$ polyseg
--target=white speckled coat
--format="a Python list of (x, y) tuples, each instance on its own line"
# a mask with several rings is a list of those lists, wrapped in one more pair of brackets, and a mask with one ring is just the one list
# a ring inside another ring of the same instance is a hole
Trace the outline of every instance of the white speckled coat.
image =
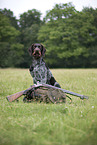
[(45, 66), (45, 61), (44, 63), (42, 56), (39, 60), (35, 60), (33, 57), (32, 65), (30, 69), (30, 73), (33, 78), (33, 83), (35, 84), (39, 83), (40, 84), (50, 84), (50, 80), (52, 76), (53, 77), (52, 73), (51, 73), (50, 69)]

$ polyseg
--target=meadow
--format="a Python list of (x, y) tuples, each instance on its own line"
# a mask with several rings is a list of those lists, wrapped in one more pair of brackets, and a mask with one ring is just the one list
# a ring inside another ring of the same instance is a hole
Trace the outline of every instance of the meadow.
[(97, 69), (51, 69), (52, 73), (63, 89), (70, 90), (70, 91), (89, 96), (89, 100), (82, 100), (75, 96), (69, 96), (72, 98), (72, 102), (67, 98), (66, 104), (58, 104), (32, 103), (23, 103), (23, 96), (19, 98), (19, 102), (14, 101), (10, 103), (6, 100), (6, 96), (10, 95), (28, 88), (34, 83), (31, 77), (28, 69), (14, 69), (8, 68), (10, 69), (0, 69), (0, 145), (57, 145), (97, 145)]

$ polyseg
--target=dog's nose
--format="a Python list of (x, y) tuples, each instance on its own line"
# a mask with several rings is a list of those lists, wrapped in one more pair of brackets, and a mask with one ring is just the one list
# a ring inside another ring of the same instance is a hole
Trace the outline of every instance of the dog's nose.
[(37, 51), (39, 51), (41, 50), (37, 47), (36, 46), (35, 51), (39, 52)]

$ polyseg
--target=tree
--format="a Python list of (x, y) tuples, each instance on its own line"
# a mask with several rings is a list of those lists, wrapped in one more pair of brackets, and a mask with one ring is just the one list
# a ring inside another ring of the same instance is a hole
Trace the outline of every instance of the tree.
[[(73, 46), (74, 47), (77, 47), (78, 45), (78, 43), (76, 43), (77, 36), (74, 36), (75, 32), (75, 31), (71, 25), (69, 26), (70, 22), (71, 24), (71, 20), (70, 18), (76, 11), (74, 7), (73, 7), (70, 2), (69, 4), (64, 4), (54, 5), (56, 6), (52, 10), (47, 13), (45, 20), (46, 22), (44, 26), (42, 26), (39, 32), (39, 36), (38, 39), (43, 41), (45, 46), (47, 46), (48, 50), (47, 51), (47, 56), (50, 60), (46, 62), (49, 62), (51, 64), (55, 63), (55, 66), (59, 64), (60, 66), (59, 61), (60, 63), (62, 59), (66, 58), (66, 59), (72, 56), (73, 55), (71, 47), (71, 45), (74, 50)], [(52, 57), (50, 59), (50, 53), (51, 55), (52, 53)], [(62, 65), (64, 66), (63, 62)], [(72, 41), (69, 40), (73, 39), (72, 40)]]
[(88, 7), (84, 8), (81, 12), (77, 11), (76, 10), (72, 4), (73, 3), (68, 3), (64, 4), (56, 4), (52, 10), (47, 11), (47, 13), (43, 21), (40, 18), (41, 14), (38, 10), (34, 9), (28, 11), (20, 15), (20, 17), (19, 21), (15, 18), (12, 11), (10, 10), (4, 9), (0, 9), (0, 19), (1, 17), (0, 26), (0, 55), (1, 53), (0, 60), (0, 67), (28, 67), (31, 63), (31, 58), (30, 58), (28, 53), (28, 49), (32, 43), (41, 43), (47, 48), (46, 57), (46, 61), (49, 65), (51, 67), (96, 67), (97, 63), (97, 9), (89, 8)]
[(9, 8), (8, 11), (5, 7), (4, 9), (0, 9), (0, 14), (2, 14), (8, 18), (9, 18), (10, 21), (9, 22), (11, 25), (17, 29), (19, 29), (18, 23), (18, 19), (17, 21), (16, 16), (15, 18), (13, 13)]
[(21, 15), (20, 16), (20, 21), (19, 19), (20, 24), (21, 38), (21, 42), (24, 46), (24, 50), (23, 48), (24, 53), (23, 58), (24, 60), (22, 64), (21, 63), (21, 67), (29, 67), (29, 66), (31, 63), (31, 58), (30, 58), (28, 53), (28, 49), (31, 45), (33, 43), (37, 43), (38, 41), (37, 36), (38, 38), (38, 32), (42, 23), (43, 23), (40, 18), (41, 14), (40, 12), (35, 9), (31, 9), (33, 10), (29, 10)]
[(60, 20), (58, 19), (68, 18), (76, 11), (73, 5), (71, 4), (73, 3), (68, 3), (64, 4), (56, 4), (52, 10), (47, 11), (46, 18), (45, 16), (44, 21), (48, 22), (49, 21)]
[(42, 21), (40, 19), (41, 13), (35, 9), (31, 9), (33, 10), (28, 10), (28, 11), (23, 13), (23, 14), (20, 15), (20, 21), (19, 19), (21, 31), (22, 30), (26, 28), (31, 27), (31, 25), (36, 24), (40, 25)]
[(89, 44), (91, 45), (88, 46), (89, 52), (88, 62), (90, 63), (90, 67), (96, 67), (97, 65), (97, 8), (95, 9), (94, 10), (91, 6), (90, 8), (86, 7), (81, 11), (83, 12), (89, 16), (92, 15), (92, 22), (91, 20), (92, 30), (93, 28), (96, 30), (91, 33), (90, 32), (90, 36), (93, 38), (93, 42)]
[(23, 33), (23, 38), (22, 36), (23, 40), (22, 38), (23, 41), (22, 42), (24, 46), (23, 52), (24, 50), (23, 60), (23, 64), (22, 62), (21, 67), (25, 67), (23, 66), (28, 67), (29, 67), (31, 63), (31, 57), (29, 57), (28, 50), (28, 49), (32, 44), (33, 43), (39, 42), (37, 39), (38, 36), (37, 35), (40, 27), (38, 26), (40, 25), (34, 24), (30, 27), (28, 27), (24, 30), (26, 31), (23, 31), (22, 35)]
[[(16, 41), (18, 36), (19, 36), (20, 32), (15, 28), (12, 26), (11, 26), (9, 18), (8, 19), (5, 15), (1, 14), (0, 15), (0, 20), (1, 18), (0, 25), (0, 33), (1, 31), (0, 36), (0, 55), (1, 53), (0, 62), (0, 67), (14, 67), (17, 62), (17, 61), (20, 63), (19, 57), (18, 56), (18, 61), (17, 59), (17, 57), (20, 52), (20, 54), (24, 53), (22, 51), (23, 45), (22, 45)], [(16, 52), (16, 48), (17, 48), (19, 52)], [(14, 65), (13, 60), (16, 61), (16, 62)], [(16, 59), (14, 59), (15, 57)], [(14, 52), (16, 53), (13, 53)]]
[[(58, 67), (58, 66), (65, 67), (84, 67), (89, 66), (88, 62), (89, 52), (89, 47), (91, 47), (95, 41), (94, 33), (95, 35), (96, 30), (95, 25), (94, 27), (92, 23), (94, 18), (92, 14), (87, 15), (87, 13), (81, 12), (76, 11), (73, 6), (69, 3), (70, 4), (57, 5), (52, 9), (54, 10), (49, 11), (46, 16), (45, 21), (46, 22), (44, 26), (42, 26), (39, 32), (39, 36), (38, 39), (41, 40), (48, 49), (47, 52), (47, 63), (48, 61), (51, 65), (53, 64)], [(52, 54), (51, 56), (49, 55)], [(49, 62), (48, 60), (49, 58)]]

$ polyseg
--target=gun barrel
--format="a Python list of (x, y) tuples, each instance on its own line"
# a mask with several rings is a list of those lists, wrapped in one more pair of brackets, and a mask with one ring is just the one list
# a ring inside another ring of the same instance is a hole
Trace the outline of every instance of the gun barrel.
[(61, 90), (65, 93), (75, 96), (80, 97), (80, 99), (88, 99), (90, 97), (76, 93), (70, 91), (60, 88), (50, 85), (46, 84), (47, 85), (41, 85), (44, 86), (51, 87), (52, 88)]
[(66, 90), (62, 89), (63, 92), (74, 96), (80, 97), (80, 99), (88, 99), (88, 96), (83, 95), (76, 93)]

